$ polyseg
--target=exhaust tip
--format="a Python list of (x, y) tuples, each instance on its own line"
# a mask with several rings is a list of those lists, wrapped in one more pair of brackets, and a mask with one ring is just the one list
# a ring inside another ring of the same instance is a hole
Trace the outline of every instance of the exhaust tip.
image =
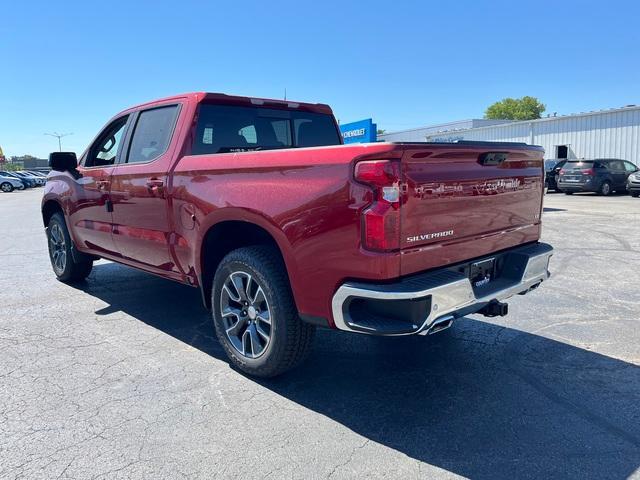
[(453, 324), (454, 318), (453, 316), (446, 316), (435, 320), (434, 322), (425, 333), (428, 335), (431, 335), (440, 332), (449, 328)]

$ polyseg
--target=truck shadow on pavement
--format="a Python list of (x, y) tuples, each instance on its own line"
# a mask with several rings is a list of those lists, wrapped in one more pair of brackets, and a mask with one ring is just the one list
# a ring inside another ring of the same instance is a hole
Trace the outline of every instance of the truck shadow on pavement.
[[(319, 330), (310, 359), (295, 371), (276, 379), (256, 381), (263, 387), (343, 425), (364, 437), (363, 450), (370, 441), (394, 449), (412, 458), (469, 478), (627, 478), (640, 468), (640, 370), (639, 366), (536, 335), (468, 318), (459, 320), (449, 331), (431, 337), (379, 338)], [(80, 288), (110, 305), (96, 314), (121, 311), (214, 357), (226, 361), (223, 350), (215, 339), (208, 313), (202, 308), (199, 291), (113, 264), (97, 265), (88, 282)], [(345, 457), (358, 461), (356, 449), (344, 452)], [(375, 465), (367, 465), (366, 471), (375, 471)]]

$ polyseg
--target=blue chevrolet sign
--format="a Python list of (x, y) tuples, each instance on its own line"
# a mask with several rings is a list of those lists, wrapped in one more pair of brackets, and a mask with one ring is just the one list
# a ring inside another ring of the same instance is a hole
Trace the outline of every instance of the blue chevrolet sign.
[(371, 121), (373, 119), (367, 119), (345, 124), (339, 125), (345, 144), (352, 143), (363, 143), (376, 142), (377, 138), (377, 125)]

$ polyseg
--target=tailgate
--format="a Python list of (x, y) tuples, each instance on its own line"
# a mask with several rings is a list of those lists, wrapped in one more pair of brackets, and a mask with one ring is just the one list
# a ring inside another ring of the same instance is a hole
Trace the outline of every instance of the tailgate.
[(455, 144), (405, 144), (401, 164), (405, 200), (401, 208), (401, 271), (403, 275), (483, 256), (524, 243), (538, 240), (540, 232), (540, 220), (543, 190), (543, 149), (521, 144), (467, 142)]
[(560, 178), (563, 182), (574, 183), (583, 183), (593, 178), (591, 175), (593, 171), (594, 162), (590, 161), (578, 161), (576, 162), (572, 161), (566, 163), (562, 169)]

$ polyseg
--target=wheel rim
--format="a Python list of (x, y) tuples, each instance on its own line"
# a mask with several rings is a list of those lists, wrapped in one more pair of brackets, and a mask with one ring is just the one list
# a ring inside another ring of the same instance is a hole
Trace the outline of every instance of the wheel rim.
[(604, 195), (608, 195), (610, 192), (610, 187), (608, 183), (604, 183), (602, 187), (602, 192)]
[(11, 185), (10, 185), (7, 183), (3, 183), (1, 186), (2, 191), (5, 192), (9, 192), (11, 189)]
[(272, 330), (271, 321), (271, 314), (268, 302), (261, 286), (251, 275), (245, 272), (233, 272), (225, 280), (222, 289), (220, 300), (220, 310), (227, 339), (238, 353), (248, 358), (258, 358), (264, 353), (270, 343)]
[(49, 230), (49, 241), (50, 253), (53, 267), (56, 273), (60, 275), (65, 271), (67, 256), (65, 240), (61, 227), (56, 223), (54, 223)]

